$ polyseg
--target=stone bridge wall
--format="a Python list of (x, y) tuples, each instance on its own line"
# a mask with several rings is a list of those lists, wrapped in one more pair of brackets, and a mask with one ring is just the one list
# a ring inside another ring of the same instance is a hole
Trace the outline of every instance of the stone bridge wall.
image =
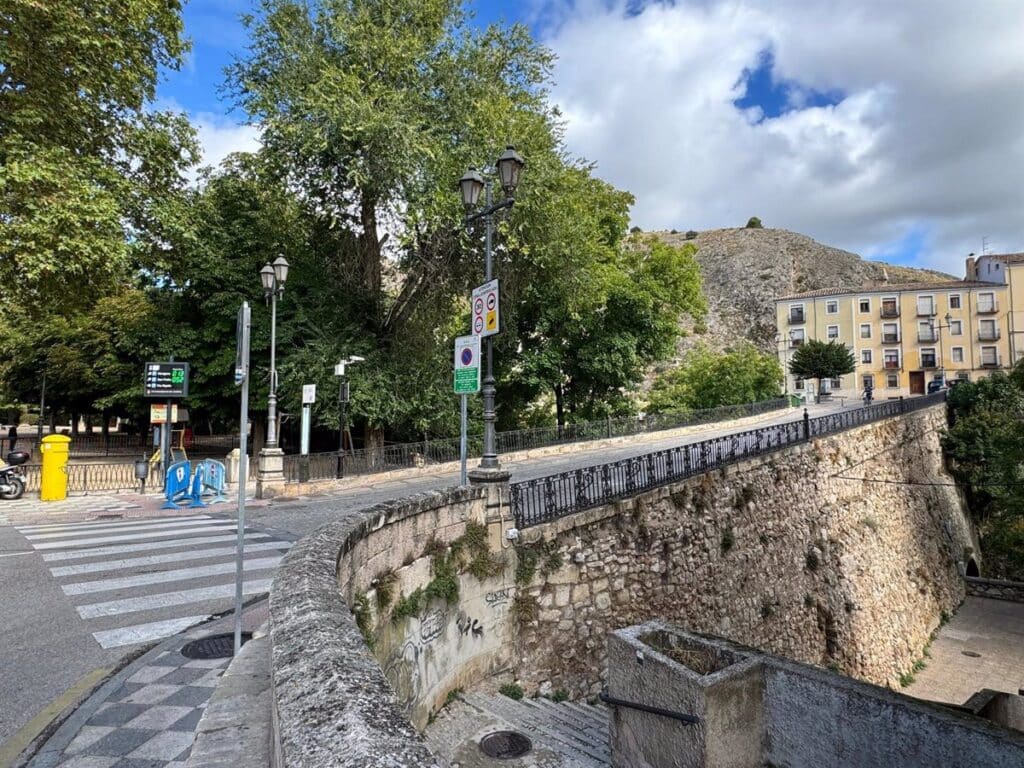
[(604, 678), (605, 639), (610, 631), (657, 617), (801, 661), (832, 667), (862, 680), (890, 686), (918, 660), (943, 611), (952, 613), (965, 596), (957, 564), (973, 541), (959, 497), (943, 467), (938, 434), (945, 423), (944, 408), (938, 407), (858, 428), (653, 491), (634, 498), (523, 531), (523, 542), (554, 556), (562, 565), (546, 576), (538, 574), (516, 599), (533, 607), (518, 613), (535, 617), (517, 626), (517, 674), (528, 688), (563, 689), (575, 696), (597, 693)]

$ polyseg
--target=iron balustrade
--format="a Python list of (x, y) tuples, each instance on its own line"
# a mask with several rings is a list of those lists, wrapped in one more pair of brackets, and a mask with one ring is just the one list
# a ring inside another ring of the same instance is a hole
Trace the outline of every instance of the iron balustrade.
[[(644, 418), (624, 417), (556, 426), (500, 432), (496, 433), (496, 447), (500, 455), (556, 445), (650, 433), (762, 414), (781, 409), (789, 405), (786, 397), (758, 402), (671, 414), (648, 414)], [(346, 451), (339, 468), (338, 451), (309, 454), (306, 458), (289, 454), (283, 458), (286, 482), (302, 482), (332, 479), (342, 476), (363, 475), (458, 461), (460, 457), (459, 438), (445, 438)], [(483, 435), (468, 435), (467, 452), (469, 457), (480, 457), (483, 447)]]
[[(100, 492), (131, 491), (139, 490), (139, 482), (135, 476), (134, 463), (116, 462), (118, 463), (94, 463), (68, 464), (65, 469), (68, 477), (67, 493), (86, 494)], [(37, 464), (23, 465), (27, 493), (40, 491), (41, 475), (41, 465)], [(159, 491), (163, 486), (163, 470), (157, 466), (150, 463), (146, 486), (149, 491)]]
[(806, 410), (803, 419), (735, 433), (669, 449), (511, 484), (510, 497), (512, 512), (517, 528), (526, 528), (632, 496), (645, 491), (720, 468), (738, 461), (774, 452), (798, 443), (922, 409), (943, 402), (946, 395), (944, 391), (932, 395), (905, 400), (892, 400), (809, 419)]

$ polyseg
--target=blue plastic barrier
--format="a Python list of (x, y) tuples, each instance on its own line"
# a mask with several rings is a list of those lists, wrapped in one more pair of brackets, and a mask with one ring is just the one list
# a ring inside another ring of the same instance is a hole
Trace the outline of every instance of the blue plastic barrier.
[(222, 462), (211, 459), (207, 459), (202, 462), (203, 468), (203, 478), (201, 492), (202, 496), (209, 496), (211, 503), (227, 502), (224, 492), (226, 484), (226, 467)]
[(165, 503), (161, 508), (168, 509), (176, 509), (184, 505), (179, 502), (191, 502), (190, 488), (191, 474), (190, 461), (186, 460), (169, 465), (165, 481)]

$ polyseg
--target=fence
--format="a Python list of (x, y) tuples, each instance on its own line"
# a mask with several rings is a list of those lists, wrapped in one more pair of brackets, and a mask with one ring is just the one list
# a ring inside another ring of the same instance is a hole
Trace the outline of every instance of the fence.
[(707, 472), (741, 460), (776, 451), (814, 437), (834, 433), (935, 405), (945, 400), (945, 392), (907, 400), (895, 400), (810, 419), (805, 409), (804, 419), (741, 432), (631, 458), (511, 484), (510, 493), (512, 512), (518, 528), (529, 527), (637, 494), (646, 490)]
[[(610, 418), (603, 420), (532, 429), (496, 432), (496, 451), (501, 454), (570, 443), (648, 433), (756, 415), (784, 408), (790, 403), (785, 397), (759, 402), (672, 414), (652, 414), (645, 417)], [(306, 457), (291, 455), (283, 457), (286, 482), (302, 482), (336, 478), (343, 476), (371, 474), (406, 468), (457, 461), (460, 457), (459, 437), (389, 445), (371, 449), (361, 449), (345, 453), (340, 467), (337, 452), (311, 454)], [(482, 455), (482, 435), (469, 435), (467, 450), (470, 458)]]
[[(70, 435), (69, 456), (76, 457), (121, 456), (149, 456), (155, 449), (151, 435), (115, 433), (106, 436), (99, 434), (81, 434), (77, 436)], [(192, 435), (184, 446), (189, 453), (217, 455), (222, 455), (238, 447), (239, 441), (237, 433), (232, 435)], [(22, 436), (17, 439), (16, 449), (29, 451), (34, 457), (39, 455), (37, 435), (33, 431), (32, 435)], [(10, 446), (4, 433), (0, 433), (0, 446), (5, 454)]]
[[(139, 489), (139, 482), (135, 477), (134, 462), (69, 464), (66, 468), (68, 479), (68, 492), (86, 494), (100, 492), (133, 491)], [(36, 492), (40, 491), (41, 473), (41, 465), (33, 464), (23, 466), (27, 492)], [(149, 474), (146, 481), (147, 490), (160, 490), (163, 486), (163, 469), (149, 464)]]

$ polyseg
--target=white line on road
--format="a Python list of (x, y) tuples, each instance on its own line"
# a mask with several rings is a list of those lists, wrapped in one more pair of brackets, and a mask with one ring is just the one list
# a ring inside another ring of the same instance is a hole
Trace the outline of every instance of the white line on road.
[[(146, 596), (122, 599), (78, 606), (77, 611), (83, 619), (95, 618), (153, 609), (160, 609), (176, 605), (184, 605), (204, 601), (232, 597), (235, 593), (235, 583), (229, 583), (217, 586), (155, 594)], [(272, 579), (261, 579), (243, 583), (243, 594), (249, 595), (268, 593)]]
[(31, 554), (33, 550), (26, 550), (28, 551), (16, 552), (6, 553), (0, 554), (0, 557), (11, 557), (20, 555)]
[[(231, 561), (199, 567), (192, 567), (137, 575), (113, 579), (106, 579), (68, 584), (61, 587), (67, 595), (85, 594), (144, 586), (220, 575), (235, 572), (236, 564), (232, 559)], [(264, 570), (275, 568), (280, 562), (283, 556), (257, 558), (245, 561), (244, 572)]]
[[(237, 548), (232, 546), (148, 556), (115, 560), (102, 561), (70, 566), (54, 567), (50, 569), (51, 574), (58, 578), (101, 572), (128, 569), (191, 560), (197, 560), (234, 555)], [(284, 541), (272, 541), (259, 543), (246, 543), (245, 549), (246, 553), (276, 550), (288, 550), (292, 543)]]
[(210, 515), (200, 514), (202, 515), (178, 516), (169, 516), (150, 518), (134, 518), (119, 520), (93, 520), (75, 523), (56, 523), (35, 525), (15, 526), (20, 533), (43, 533), (68, 529), (76, 529), (86, 533), (91, 528), (138, 525), (158, 522), (198, 520), (209, 519)]
[(173, 537), (180, 537), (186, 534), (219, 531), (230, 531), (236, 529), (236, 524), (232, 521), (199, 528), (178, 529), (170, 531), (159, 531), (80, 539), (70, 541), (33, 543), (34, 547), (38, 550), (59, 549), (111, 543), (122, 541), (136, 541), (142, 539), (151, 539)]
[(93, 636), (101, 646), (106, 649), (150, 641), (169, 637), (182, 631), (209, 618), (209, 615), (197, 615), (140, 624), (116, 629), (94, 632)]
[(191, 526), (212, 525), (226, 522), (225, 518), (216, 519), (150, 522), (128, 526), (107, 526), (89, 529), (85, 531), (79, 530), (24, 534), (26, 538), (33, 542), (46, 540), (65, 539), (75, 537), (121, 533), (132, 534), (153, 530), (180, 528), (186, 528)]
[[(231, 534), (214, 536), (177, 539), (162, 541), (120, 545), (64, 552), (49, 553), (42, 555), (42, 559), (47, 562), (71, 560), (122, 554), (133, 552), (150, 551), (208, 544), (217, 544), (236, 541), (236, 536)], [(272, 538), (269, 534), (250, 532), (245, 535), (246, 540)]]

